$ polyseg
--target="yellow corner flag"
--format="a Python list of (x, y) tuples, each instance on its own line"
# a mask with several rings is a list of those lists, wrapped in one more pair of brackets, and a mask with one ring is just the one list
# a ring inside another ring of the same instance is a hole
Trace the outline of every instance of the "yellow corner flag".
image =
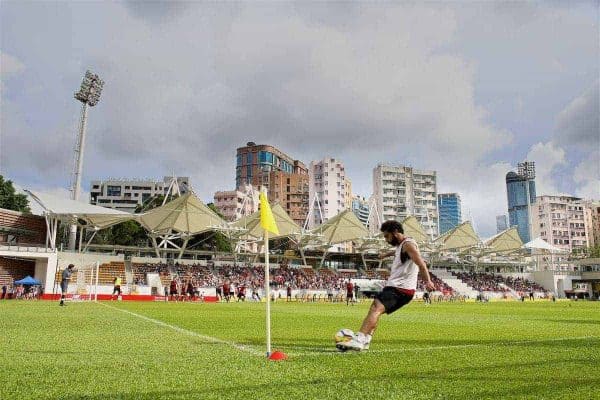
[(267, 198), (265, 194), (261, 192), (259, 196), (260, 202), (260, 221), (261, 227), (267, 231), (278, 235), (279, 231), (274, 218), (269, 204)]

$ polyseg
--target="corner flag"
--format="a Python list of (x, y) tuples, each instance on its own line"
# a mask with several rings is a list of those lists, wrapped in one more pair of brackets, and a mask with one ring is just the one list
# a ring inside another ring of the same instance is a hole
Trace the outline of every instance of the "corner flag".
[(279, 231), (272, 213), (272, 211), (268, 202), (266, 194), (265, 195), (262, 191), (259, 196), (260, 200), (260, 223), (261, 227), (267, 231), (278, 235)]
[(269, 253), (269, 231), (277, 235), (279, 234), (279, 232), (265, 193), (262, 189), (259, 196), (260, 202), (260, 224), (264, 231), (265, 280), (266, 316), (266, 355), (270, 360), (271, 354), (271, 342), (270, 303), (271, 299), (270, 290), (270, 276)]

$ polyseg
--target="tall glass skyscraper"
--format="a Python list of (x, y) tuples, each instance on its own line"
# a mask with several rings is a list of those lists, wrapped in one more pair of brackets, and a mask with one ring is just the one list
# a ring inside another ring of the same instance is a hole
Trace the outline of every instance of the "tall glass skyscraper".
[(441, 235), (457, 226), (462, 222), (461, 213), (461, 203), (460, 194), (455, 193), (438, 194), (439, 226), (440, 226), (439, 233)]
[(527, 196), (527, 192), (529, 192), (529, 203), (533, 204), (536, 198), (535, 181), (526, 175), (513, 172), (509, 172), (506, 176), (509, 222), (510, 226), (516, 226), (522, 241), (527, 244), (531, 239), (530, 232)]
[(502, 232), (508, 228), (506, 215), (497, 215), (496, 218), (497, 234), (498, 233)]

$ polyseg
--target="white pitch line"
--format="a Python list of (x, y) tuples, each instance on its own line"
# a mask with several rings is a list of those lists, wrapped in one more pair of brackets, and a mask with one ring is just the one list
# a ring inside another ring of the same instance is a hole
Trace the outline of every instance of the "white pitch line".
[(99, 302), (97, 303), (106, 307), (132, 315), (142, 319), (187, 335), (196, 337), (211, 343), (220, 343), (251, 354), (257, 356), (261, 356), (266, 357), (266, 354), (244, 345), (233, 342), (201, 334), (173, 325), (139, 314)]
[[(404, 348), (373, 350), (365, 350), (366, 354), (392, 353), (418, 351), (423, 351), (444, 350), (462, 348), (464, 348), (498, 346), (510, 346), (526, 344), (552, 342), (559, 341), (579, 340), (592, 339), (600, 339), (599, 337), (589, 336), (581, 336), (579, 337), (572, 337), (554, 338), (505, 342), (471, 344), (424, 347)], [(307, 351), (288, 353), (288, 355), (301, 355), (305, 356), (312, 355), (316, 356), (327, 355), (344, 355), (350, 353), (360, 354), (360, 352), (349, 351), (344, 353), (334, 350), (333, 346), (330, 348), (315, 348), (314, 351)], [(306, 349), (308, 346), (300, 347), (293, 347), (293, 346), (288, 349)]]

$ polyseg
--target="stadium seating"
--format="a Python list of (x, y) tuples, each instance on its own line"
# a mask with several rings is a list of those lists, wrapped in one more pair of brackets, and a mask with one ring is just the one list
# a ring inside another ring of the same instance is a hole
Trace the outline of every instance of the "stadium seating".
[(545, 291), (543, 287), (531, 281), (521, 278), (517, 278), (505, 277), (498, 275), (487, 273), (465, 272), (455, 272), (451, 272), (458, 278), (475, 290), (479, 291), (496, 292), (509, 292), (511, 289), (518, 292), (523, 292), (536, 291), (541, 292)]
[(11, 258), (0, 257), (0, 286), (12, 286), (14, 281), (22, 279), (28, 275), (33, 276), (35, 271), (35, 262), (31, 261), (10, 259)]
[(115, 277), (120, 277), (124, 283), (126, 278), (125, 273), (125, 267), (124, 262), (118, 262), (112, 261), (109, 263), (100, 265), (99, 270), (98, 279), (98, 283), (104, 285), (109, 284), (113, 284)]

